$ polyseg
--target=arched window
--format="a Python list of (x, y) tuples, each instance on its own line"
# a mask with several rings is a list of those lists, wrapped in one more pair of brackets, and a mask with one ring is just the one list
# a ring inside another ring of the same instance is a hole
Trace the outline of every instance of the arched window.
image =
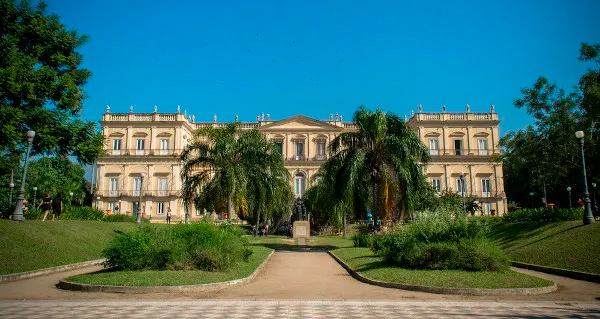
[(295, 174), (294, 188), (296, 197), (300, 197), (300, 196), (304, 195), (306, 187), (306, 178), (304, 174), (305, 173), (299, 172)]

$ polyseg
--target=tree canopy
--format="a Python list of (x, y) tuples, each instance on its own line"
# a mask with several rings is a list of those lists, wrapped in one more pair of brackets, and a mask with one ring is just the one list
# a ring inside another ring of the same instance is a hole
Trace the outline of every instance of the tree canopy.
[(361, 105), (352, 118), (359, 130), (353, 132), (343, 132), (331, 141), (329, 148), (331, 156), (322, 169), (322, 180), (316, 185), (322, 189), (317, 192), (316, 198), (329, 198), (329, 203), (321, 201), (323, 206), (341, 204), (351, 210), (356, 218), (364, 218), (368, 206), (375, 215), (385, 219), (392, 217), (402, 218), (406, 209), (414, 208), (416, 193), (420, 190), (424, 177), (420, 165), (430, 160), (428, 150), (418, 137), (398, 115), (377, 109), (374, 113)]
[(26, 1), (0, 0), (0, 119), (0, 144), (3, 163), (0, 163), (0, 173), (5, 173), (15, 166), (26, 147), (25, 131), (34, 130), (36, 134), (33, 144), (33, 154), (40, 154), (64, 156), (74, 155), (80, 163), (92, 163), (101, 155), (103, 139), (94, 122), (84, 121), (79, 117), (86, 94), (83, 88), (92, 74), (81, 66), (83, 57), (77, 50), (89, 40), (87, 36), (80, 35), (74, 30), (68, 30), (59, 20), (58, 16), (47, 12), (45, 3), (41, 2), (35, 6)]
[[(575, 135), (575, 131), (584, 131), (585, 152), (588, 175), (588, 182), (599, 182), (600, 164), (600, 145), (598, 140), (600, 116), (600, 45), (581, 44), (579, 60), (586, 63), (593, 63), (594, 67), (588, 69), (572, 92), (567, 92), (543, 76), (538, 78), (531, 88), (521, 88), (522, 97), (515, 100), (514, 105), (519, 108), (525, 108), (534, 119), (534, 123), (525, 129), (510, 132), (500, 140), (500, 144), (503, 149), (502, 159), (504, 164), (505, 180), (505, 188), (508, 198), (522, 206), (541, 205), (546, 197), (548, 202), (569, 207), (567, 189), (569, 185), (573, 190), (572, 202), (580, 198), (583, 187), (581, 161), (579, 154), (579, 142)], [(534, 196), (530, 197), (532, 191)]]
[(274, 144), (266, 139), (258, 130), (241, 131), (238, 123), (234, 122), (223, 128), (208, 127), (197, 131), (195, 139), (182, 153), (183, 168), (181, 173), (183, 182), (182, 199), (186, 207), (192, 205), (197, 208), (220, 212), (227, 211), (230, 219), (235, 211), (240, 218), (259, 223), (263, 220), (289, 213), (293, 196), (289, 182), (290, 177), (282, 158)]

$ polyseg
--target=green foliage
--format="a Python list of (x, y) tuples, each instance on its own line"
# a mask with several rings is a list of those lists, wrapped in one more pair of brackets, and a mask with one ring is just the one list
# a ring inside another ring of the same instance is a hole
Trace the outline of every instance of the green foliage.
[[(137, 222), (137, 217), (135, 216), (131, 216), (123, 214), (114, 214), (110, 215), (105, 215), (102, 219), (102, 221), (109, 222)], [(150, 223), (149, 219), (142, 217), (141, 220), (144, 223)]]
[[(523, 130), (509, 132), (499, 141), (503, 151), (501, 158), (504, 164), (505, 188), (508, 198), (523, 207), (545, 206), (544, 195), (548, 202), (564, 207), (569, 207), (566, 187), (571, 185), (574, 202), (582, 196), (581, 161), (579, 154), (579, 142), (574, 133), (579, 130), (584, 131), (586, 163), (589, 182), (600, 182), (597, 178), (600, 174), (600, 144), (598, 140), (600, 128), (597, 124), (600, 120), (600, 59), (598, 55), (600, 45), (582, 43), (579, 60), (596, 66), (583, 75), (578, 86), (571, 92), (566, 92), (544, 77), (538, 78), (531, 88), (521, 88), (522, 97), (514, 101), (516, 107), (525, 109), (534, 118), (534, 124)], [(533, 197), (528, 194), (534, 193)]]
[(373, 246), (373, 236), (369, 234), (361, 233), (359, 233), (352, 236), (352, 240), (354, 245), (354, 247), (365, 247), (369, 248)]
[(144, 226), (135, 231), (126, 233), (119, 233), (102, 254), (108, 259), (107, 265), (115, 269), (132, 270), (189, 270), (196, 269), (212, 271), (219, 271), (226, 270), (240, 262), (247, 261), (252, 252), (249, 248), (247, 240), (242, 237), (243, 231), (234, 226), (218, 226), (211, 223), (200, 222), (187, 225), (173, 225), (169, 227), (162, 227)]
[(214, 128), (210, 127), (198, 131), (194, 141), (186, 147), (181, 156), (183, 166), (181, 175), (183, 180), (182, 199), (185, 205), (193, 205), (197, 208), (220, 212), (227, 211), (230, 219), (234, 210), (240, 218), (259, 224), (263, 221), (276, 220), (287, 220), (293, 196), (289, 182), (290, 176), (275, 145), (257, 130), (241, 131), (238, 123), (234, 122), (223, 128)]
[(405, 225), (393, 233), (375, 236), (373, 244), (373, 250), (384, 257), (389, 261), (403, 267), (419, 269), (442, 269), (485, 270), (498, 270), (507, 267), (507, 259), (496, 244), (487, 239), (486, 234), (488, 230), (488, 225), (483, 223), (481, 219), (472, 220), (461, 213), (454, 214), (447, 211), (427, 211), (412, 224)]
[[(0, 0), (0, 10), (2, 17), (0, 24), (0, 101), (0, 142), (3, 159), (1, 169), (7, 163), (15, 164), (14, 161), (4, 161), (4, 155), (11, 157), (15, 154), (20, 155), (24, 153), (27, 143), (25, 132), (32, 129), (37, 132), (33, 144), (33, 154), (53, 154), (61, 156), (73, 155), (82, 163), (92, 163), (101, 155), (103, 139), (94, 122), (80, 120), (82, 102), (86, 95), (83, 87), (91, 75), (89, 71), (80, 67), (83, 61), (82, 56), (77, 50), (88, 41), (88, 37), (79, 35), (75, 30), (69, 30), (59, 21), (59, 17), (46, 12), (46, 4), (41, 2), (33, 8), (28, 1)], [(12, 166), (1, 173), (5, 175)]]
[(513, 222), (536, 221), (546, 221), (550, 222), (574, 220), (583, 220), (584, 210), (581, 208), (533, 208), (535, 209), (527, 208), (522, 208), (503, 215), (502, 220), (505, 222)]
[(33, 187), (37, 187), (36, 197), (38, 203), (45, 193), (49, 193), (53, 199), (57, 194), (61, 194), (64, 203), (66, 206), (70, 199), (70, 193), (73, 192), (73, 201), (82, 204), (86, 195), (82, 187), (84, 184), (84, 176), (85, 172), (81, 165), (72, 163), (67, 157), (43, 157), (38, 160), (29, 162), (27, 181), (27, 189), (26, 187), (27, 198), (33, 198), (34, 194)]

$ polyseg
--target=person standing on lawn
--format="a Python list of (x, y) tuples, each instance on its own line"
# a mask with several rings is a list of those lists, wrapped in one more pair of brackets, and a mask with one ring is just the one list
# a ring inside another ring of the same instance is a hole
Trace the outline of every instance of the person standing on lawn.
[(41, 206), (44, 213), (44, 215), (42, 221), (45, 221), (50, 210), (52, 201), (50, 198), (50, 194), (46, 192), (45, 196), (38, 206), (38, 210)]
[(62, 197), (59, 193), (52, 202), (53, 214), (53, 222), (56, 218), (57, 221), (59, 219), (63, 209), (63, 204)]
[(170, 224), (171, 218), (171, 210), (169, 206), (168, 209), (166, 216), (166, 223), (169, 224)]

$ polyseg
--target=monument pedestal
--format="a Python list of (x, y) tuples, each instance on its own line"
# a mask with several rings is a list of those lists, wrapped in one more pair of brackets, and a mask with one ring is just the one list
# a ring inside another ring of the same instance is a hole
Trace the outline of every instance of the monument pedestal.
[(310, 223), (307, 221), (295, 221), (293, 224), (293, 238), (310, 238)]

